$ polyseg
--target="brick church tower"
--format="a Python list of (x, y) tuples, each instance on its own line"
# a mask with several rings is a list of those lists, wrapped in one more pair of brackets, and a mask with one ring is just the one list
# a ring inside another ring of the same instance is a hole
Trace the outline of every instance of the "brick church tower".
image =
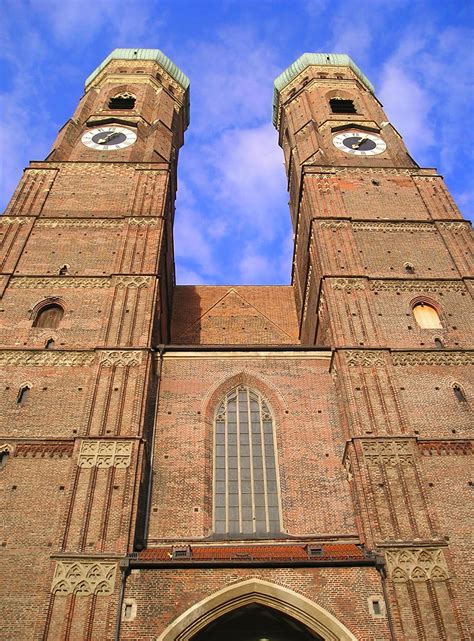
[(419, 168), (385, 115), (369, 81), (347, 55), (304, 54), (275, 80), (274, 119), (284, 153), (295, 242), (291, 286), (175, 286), (173, 228), (177, 159), (189, 118), (189, 80), (159, 49), (115, 49), (92, 74), (74, 115), (61, 130), (46, 161), (30, 163), (1, 221), (0, 369), (1, 617), (0, 639), (19, 641), (217, 641), (404, 641), (467, 640), (473, 626), (469, 536), (472, 525), (472, 444), (469, 433), (472, 398), (472, 278), (469, 223), (463, 220), (436, 170)]

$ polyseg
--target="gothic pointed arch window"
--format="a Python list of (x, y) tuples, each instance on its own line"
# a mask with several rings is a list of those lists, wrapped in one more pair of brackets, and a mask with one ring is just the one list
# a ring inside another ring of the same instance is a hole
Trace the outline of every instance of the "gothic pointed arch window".
[(276, 534), (281, 531), (281, 517), (274, 422), (271, 411), (267, 403), (259, 393), (242, 385), (229, 392), (217, 407), (214, 423), (215, 434), (214, 465), (214, 528), (216, 534), (230, 537), (249, 536), (262, 536)]
[(40, 308), (35, 317), (33, 323), (33, 327), (44, 328), (57, 328), (63, 316), (64, 312), (63, 308), (58, 303), (51, 303), (45, 305)]

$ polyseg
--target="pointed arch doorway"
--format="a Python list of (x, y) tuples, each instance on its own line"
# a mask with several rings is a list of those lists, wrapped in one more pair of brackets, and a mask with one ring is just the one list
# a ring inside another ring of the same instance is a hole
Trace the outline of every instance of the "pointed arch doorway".
[(192, 641), (245, 641), (325, 641), (322, 637), (311, 631), (303, 624), (272, 608), (258, 604), (250, 604), (233, 610), (208, 624), (205, 628), (192, 637)]
[[(356, 637), (330, 612), (311, 600), (283, 586), (256, 579), (250, 579), (225, 588), (200, 601), (174, 620), (161, 635), (157, 637), (157, 641), (212, 641), (216, 640), (235, 641), (229, 636), (230, 624), (240, 620), (245, 629), (249, 621), (259, 625), (267, 625), (267, 629), (279, 622), (286, 635), (289, 630), (293, 630), (293, 636), (280, 638), (266, 635), (256, 638), (239, 635), (235, 638), (240, 641), (357, 641)], [(254, 608), (245, 609), (248, 605)]]

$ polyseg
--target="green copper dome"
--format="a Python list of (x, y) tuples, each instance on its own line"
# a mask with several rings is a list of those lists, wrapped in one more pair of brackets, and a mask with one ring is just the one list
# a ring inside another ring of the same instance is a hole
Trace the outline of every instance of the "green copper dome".
[(189, 123), (189, 88), (190, 82), (188, 77), (159, 49), (134, 49), (116, 48), (105, 59), (89, 76), (86, 80), (85, 85), (86, 91), (93, 81), (104, 68), (113, 60), (132, 60), (155, 61), (182, 87), (185, 92), (185, 98), (186, 102), (185, 106), (187, 123)]
[(280, 92), (298, 75), (308, 67), (313, 65), (324, 66), (346, 66), (352, 69), (355, 74), (371, 93), (374, 93), (374, 88), (368, 79), (348, 55), (344, 54), (326, 53), (304, 53), (292, 64), (275, 79), (274, 83), (273, 106), (273, 124), (277, 127), (278, 120)]

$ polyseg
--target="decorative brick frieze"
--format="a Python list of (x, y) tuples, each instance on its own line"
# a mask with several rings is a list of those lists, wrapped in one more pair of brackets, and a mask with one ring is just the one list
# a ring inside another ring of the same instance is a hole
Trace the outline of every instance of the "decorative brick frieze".
[(406, 440), (380, 440), (370, 439), (372, 440), (362, 441), (362, 448), (365, 460), (371, 465), (377, 465), (381, 464), (386, 465), (414, 465), (414, 458), (410, 441)]
[(428, 441), (418, 442), (418, 448), (422, 456), (441, 456), (470, 455), (473, 453), (474, 449), (471, 441), (463, 440), (464, 441), (458, 440), (437, 440), (435, 441)]
[(347, 228), (348, 224), (346, 221), (322, 221), (320, 224), (321, 228), (326, 229), (331, 229), (336, 230), (340, 229)]
[(126, 287), (131, 288), (137, 288), (148, 287), (152, 280), (152, 276), (117, 276), (114, 280), (117, 287), (122, 288)]
[(96, 467), (101, 469), (113, 467), (123, 469), (130, 466), (132, 450), (132, 443), (129, 441), (112, 441), (114, 440), (100, 441), (93, 440), (89, 441), (82, 441), (77, 463), (79, 467), (86, 468)]
[(40, 367), (45, 366), (86, 366), (92, 364), (96, 358), (94, 352), (64, 351), (59, 352), (53, 351), (5, 351), (0, 352), (0, 366), (36, 366)]
[(125, 220), (131, 226), (145, 226), (154, 227), (158, 225), (161, 219), (156, 217), (150, 217), (146, 218), (142, 217), (133, 217)]
[(372, 280), (370, 283), (370, 289), (377, 292), (384, 291), (428, 292), (436, 293), (440, 291), (443, 292), (447, 291), (454, 292), (466, 292), (465, 285), (460, 281), (439, 281), (417, 280)]
[(142, 360), (142, 351), (108, 350), (99, 352), (99, 363), (103, 366), (128, 367), (141, 365)]
[(441, 222), (437, 222), (437, 225), (442, 229), (454, 230), (455, 231), (460, 230), (460, 231), (464, 229), (469, 230), (471, 229), (471, 224), (466, 221), (451, 221), (447, 222), (443, 221)]
[(10, 287), (14, 289), (41, 289), (66, 288), (70, 289), (79, 288), (90, 288), (94, 289), (103, 288), (107, 288), (111, 286), (111, 282), (109, 278), (95, 277), (79, 277), (70, 276), (66, 277), (14, 277), (10, 282)]
[(122, 227), (126, 219), (86, 219), (88, 218), (81, 219), (77, 219), (63, 218), (53, 219), (41, 218), (43, 219), (38, 219), (35, 226), (47, 228), (55, 228), (59, 227), (63, 228), (118, 228)]
[(432, 222), (420, 223), (411, 223), (405, 222), (401, 223), (383, 222), (370, 222), (354, 221), (352, 224), (354, 231), (371, 231), (395, 233), (402, 232), (425, 232), (432, 233), (436, 232), (436, 228)]
[(351, 367), (361, 366), (366, 367), (381, 366), (385, 365), (385, 359), (383, 353), (378, 351), (360, 350), (355, 350), (345, 352), (347, 364)]
[(401, 352), (392, 354), (392, 362), (394, 366), (406, 366), (429, 365), (440, 366), (449, 365), (470, 365), (474, 363), (474, 352), (463, 352), (451, 353), (438, 351), (426, 352)]
[(386, 549), (385, 554), (389, 576), (394, 582), (403, 583), (410, 581), (443, 581), (449, 578), (448, 570), (442, 549), (438, 548), (404, 548), (402, 549)]
[(365, 286), (364, 282), (360, 279), (354, 278), (338, 278), (333, 280), (332, 281), (332, 288), (336, 290), (341, 290), (345, 291), (349, 293), (354, 290), (364, 290)]
[(29, 220), (32, 220), (25, 217), (14, 217), (2, 215), (1, 217), (0, 215), (0, 225), (9, 225), (13, 224), (22, 225), (26, 224)]
[(73, 451), (74, 444), (71, 440), (70, 442), (47, 442), (25, 443), (20, 443), (16, 445), (15, 452), (15, 457), (39, 457), (44, 458), (48, 457), (53, 458), (71, 458)]
[(95, 561), (77, 561), (57, 561), (56, 567), (51, 588), (51, 592), (57, 596), (65, 596), (72, 594), (79, 596), (87, 596), (91, 595), (102, 596), (107, 596), (113, 593), (114, 587), (117, 564), (115, 562)]

